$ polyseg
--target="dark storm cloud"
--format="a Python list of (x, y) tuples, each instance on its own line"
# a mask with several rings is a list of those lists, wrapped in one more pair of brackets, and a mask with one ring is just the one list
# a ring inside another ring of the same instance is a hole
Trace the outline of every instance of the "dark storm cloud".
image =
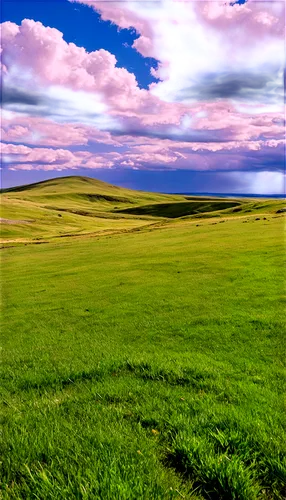
[(154, 138), (158, 139), (175, 141), (180, 142), (187, 142), (191, 143), (193, 142), (206, 143), (227, 142), (233, 139), (226, 137), (230, 132), (226, 129), (204, 130), (203, 131), (197, 130), (192, 130), (188, 133), (184, 132), (171, 132), (167, 130), (157, 131), (150, 130), (144, 129), (136, 129), (114, 130), (109, 129), (108, 131), (115, 136), (124, 136), (141, 137)]
[(60, 121), (82, 122), (86, 117), (90, 120), (95, 120), (101, 117), (101, 115), (92, 111), (82, 111), (76, 106), (76, 102), (61, 99), (54, 96), (53, 95), (49, 96), (44, 93), (13, 87), (3, 83), (1, 91), (1, 104), (3, 109), (14, 112), (31, 116), (51, 118)]
[(177, 97), (177, 101), (183, 102), (194, 99), (208, 100), (223, 99), (232, 99), (244, 101), (258, 101), (265, 104), (270, 103), (283, 102), (284, 92), (283, 79), (280, 75), (281, 71), (271, 68), (267, 71), (261, 72), (233, 72), (211, 73), (203, 75), (199, 82), (197, 82), (181, 90)]

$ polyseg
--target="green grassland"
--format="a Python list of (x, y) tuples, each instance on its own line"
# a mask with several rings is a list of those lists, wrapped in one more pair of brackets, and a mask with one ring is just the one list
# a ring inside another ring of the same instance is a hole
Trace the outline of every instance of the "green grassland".
[(283, 201), (200, 199), (130, 191), (82, 178), (66, 178), (2, 193), (2, 217), (10, 220), (2, 225), (3, 242), (1, 252), (2, 295), (1, 472), (0, 499), (50, 499), (157, 500), (161, 499), (220, 500), (283, 500), (286, 496), (286, 444), (284, 395), (285, 391), (285, 276), (283, 268), (285, 256)]
[(1, 226), (1, 236), (4, 244), (13, 240), (18, 243), (36, 240), (44, 240), (74, 235), (100, 234), (134, 230), (156, 223), (166, 223), (171, 219), (186, 217), (191, 219), (211, 217), (221, 217), (262, 213), (274, 213), (285, 205), (282, 200), (268, 200), (264, 201), (254, 200), (204, 198), (141, 192), (117, 187), (103, 182), (85, 177), (78, 177), (74, 176), (55, 179), (17, 188), (2, 190), (1, 196), (0, 215), (4, 222)]

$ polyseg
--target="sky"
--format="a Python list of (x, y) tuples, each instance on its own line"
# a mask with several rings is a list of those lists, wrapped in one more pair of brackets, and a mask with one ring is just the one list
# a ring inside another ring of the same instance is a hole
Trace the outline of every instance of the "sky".
[(241, 0), (234, 2), (211, 0), (123, 0), (119, 2), (107, 0), (44, 0), (24, 1), (2, 0), (1, 29), (2, 106), (1, 115), (2, 187), (8, 187), (66, 175), (85, 175), (135, 189), (170, 192), (187, 192), (284, 194), (285, 166), (285, 111), (284, 98), (285, 34), (285, 1)]

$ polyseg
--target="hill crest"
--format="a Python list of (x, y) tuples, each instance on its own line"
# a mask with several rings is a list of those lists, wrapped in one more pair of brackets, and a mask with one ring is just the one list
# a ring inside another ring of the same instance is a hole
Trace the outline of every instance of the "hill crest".
[(102, 187), (120, 189), (125, 189), (94, 178), (89, 177), (85, 176), (62, 176), (33, 183), (6, 188), (0, 190), (1, 193), (8, 193), (25, 191), (32, 190), (38, 188), (44, 188), (53, 186), (66, 187), (70, 187), (75, 188), (77, 184), (79, 187), (84, 185), (86, 187), (87, 184), (94, 187)]

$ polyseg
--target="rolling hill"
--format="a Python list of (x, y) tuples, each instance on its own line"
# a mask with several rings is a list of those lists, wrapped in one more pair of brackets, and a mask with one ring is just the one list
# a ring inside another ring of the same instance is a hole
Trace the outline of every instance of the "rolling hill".
[(269, 200), (256, 200), (234, 199), (195, 197), (138, 191), (128, 189), (112, 185), (92, 178), (76, 176), (53, 179), (33, 184), (1, 190), (1, 238), (4, 243), (12, 240), (17, 242), (34, 241), (73, 235), (96, 234), (103, 234), (138, 229), (156, 224), (166, 224), (175, 219), (192, 219), (211, 217), (221, 217), (262, 213), (273, 213), (283, 206), (283, 201)]

